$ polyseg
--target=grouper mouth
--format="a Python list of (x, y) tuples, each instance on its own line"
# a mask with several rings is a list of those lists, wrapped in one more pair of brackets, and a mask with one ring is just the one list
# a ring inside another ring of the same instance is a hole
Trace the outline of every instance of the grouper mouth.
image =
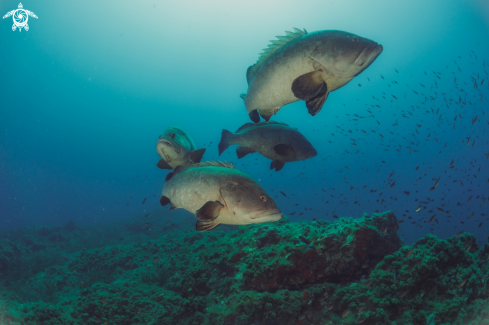
[(270, 221), (274, 221), (282, 219), (283, 215), (280, 210), (281, 209), (265, 209), (267, 210), (256, 211), (249, 214), (250, 219), (261, 219)]
[(356, 65), (364, 68), (365, 69), (381, 54), (383, 50), (383, 46), (379, 44), (375, 43), (375, 45), (364, 48), (357, 58), (354, 63)]
[(180, 154), (181, 150), (180, 146), (173, 141), (172, 139), (164, 138), (160, 138), (160, 139), (157, 144), (157, 147), (160, 152), (164, 153), (162, 149), (159, 147), (164, 146), (168, 146), (173, 148), (177, 154)]
[(308, 151), (308, 154), (307, 152), (306, 157), (311, 158), (316, 156), (317, 154), (317, 150), (313, 148), (312, 150)]

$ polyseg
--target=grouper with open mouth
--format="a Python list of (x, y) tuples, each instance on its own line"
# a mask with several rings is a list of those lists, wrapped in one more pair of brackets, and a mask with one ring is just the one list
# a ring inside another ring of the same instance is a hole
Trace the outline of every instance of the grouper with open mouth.
[(276, 221), (281, 219), (283, 215), (275, 202), (267, 192), (263, 189), (261, 185), (248, 175), (238, 170), (231, 163), (213, 162), (207, 162), (186, 166), (179, 166), (172, 172), (167, 175), (159, 202), (164, 206), (170, 203), (171, 209), (182, 208), (196, 215), (197, 220), (196, 231), (202, 231), (211, 230), (220, 224), (243, 225)]
[(294, 28), (294, 32), (286, 32), (287, 35), (271, 41), (270, 45), (261, 54), (257, 63), (249, 67), (246, 75), (248, 83), (248, 93), (242, 95), (247, 111), (252, 121), (256, 123), (260, 122), (260, 116), (267, 121), (285, 105), (300, 100), (304, 100), (310, 114), (314, 116), (320, 111), (329, 93), (343, 86), (368, 67), (383, 51), (383, 46), (371, 40), (344, 31), (330, 30), (317, 31), (309, 33), (305, 30)]
[(161, 158), (156, 165), (161, 169), (173, 169), (180, 165), (185, 166), (191, 164), (200, 162), (206, 149), (204, 148), (195, 150), (195, 144), (187, 132), (176, 126), (170, 126), (159, 137), (156, 147), (157, 152)]

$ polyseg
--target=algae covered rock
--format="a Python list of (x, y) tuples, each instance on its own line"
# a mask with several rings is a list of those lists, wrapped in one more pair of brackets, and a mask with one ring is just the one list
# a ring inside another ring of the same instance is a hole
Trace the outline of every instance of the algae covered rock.
[[(28, 271), (14, 278), (12, 271), (4, 273), (0, 300), (10, 302), (0, 319), (9, 325), (34, 324), (122, 324), (262, 325), (275, 324), (293, 325), (332, 324), (437, 324), (478, 325), (487, 323), (489, 289), (489, 243), (479, 249), (474, 236), (467, 233), (445, 239), (427, 235), (410, 246), (403, 246), (397, 234), (398, 223), (392, 211), (359, 218), (341, 218), (333, 223), (319, 220), (310, 222), (289, 222), (287, 218), (275, 223), (216, 229), (212, 232), (198, 233), (193, 231), (175, 230), (141, 236), (121, 227), (125, 235), (117, 234), (108, 244), (92, 247), (76, 244), (77, 237), (71, 237), (72, 245), (64, 246), (47, 238), (58, 230), (36, 240), (47, 247), (40, 252), (22, 246), (26, 236), (13, 236), (3, 243), (0, 254), (12, 266)], [(95, 230), (92, 238), (102, 238)], [(81, 228), (72, 232), (86, 231)], [(62, 235), (69, 238), (68, 231)]]
[(396, 216), (391, 211), (384, 214), (369, 216), (358, 219), (343, 219), (333, 224), (322, 222), (304, 222), (284, 224), (279, 226), (268, 225), (261, 228), (249, 229), (249, 233), (252, 237), (248, 246), (242, 247), (245, 252), (241, 260), (247, 266), (243, 273), (245, 289), (258, 291), (275, 290), (283, 288), (299, 289), (309, 284), (327, 282), (342, 283), (356, 281), (367, 275), (370, 271), (384, 256), (392, 253), (402, 246), (400, 240), (396, 233), (398, 228)]
[(19, 248), (11, 242), (7, 240), (0, 240), (0, 275), (5, 275), (7, 272), (12, 271), (15, 264), (20, 258), (21, 252)]

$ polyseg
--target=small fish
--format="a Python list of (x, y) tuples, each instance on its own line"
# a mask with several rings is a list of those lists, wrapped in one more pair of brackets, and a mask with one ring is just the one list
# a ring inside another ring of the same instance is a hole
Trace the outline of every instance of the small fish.
[(468, 204), (471, 202), (472, 196), (470, 196), (467, 201), (467, 205)]
[(147, 198), (144, 198), (142, 202), (142, 205), (144, 205), (144, 203), (145, 203)]
[(369, 287), (373, 282), (373, 280), (370, 280), (366, 282), (365, 285), (367, 287)]
[(408, 252), (406, 255), (407, 259), (408, 258), (413, 254), (414, 250), (414, 248), (413, 248), (409, 251)]
[(333, 309), (334, 305), (334, 303), (331, 303), (327, 305), (326, 308), (328, 310), (329, 310)]
[(287, 197), (287, 196), (284, 192), (280, 191), (279, 191), (283, 196)]
[(458, 285), (459, 288), (460, 286), (460, 288), (464, 286), (467, 280), (465, 280), (461, 281)]
[(416, 209), (415, 211), (418, 212), (422, 207), (420, 204)]
[(350, 311), (350, 309), (348, 308), (342, 312), (342, 318), (343, 318), (347, 317)]
[(431, 217), (429, 221), (429, 223), (432, 223), (435, 219), (436, 215), (435, 215), (431, 216)]
[(438, 186), (440, 179), (439, 177), (438, 180), (437, 179), (434, 185), (435, 188)]

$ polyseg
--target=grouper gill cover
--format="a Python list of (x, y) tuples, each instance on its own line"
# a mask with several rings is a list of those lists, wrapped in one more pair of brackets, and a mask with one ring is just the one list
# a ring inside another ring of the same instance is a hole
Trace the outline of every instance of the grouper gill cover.
[(213, 0), (153, 1), (1, 1), (0, 6), (0, 253), (0, 325), (314, 325), (318, 324), (409, 325), (489, 325), (489, 42), (489, 6), (485, 0), (278, 1)]

